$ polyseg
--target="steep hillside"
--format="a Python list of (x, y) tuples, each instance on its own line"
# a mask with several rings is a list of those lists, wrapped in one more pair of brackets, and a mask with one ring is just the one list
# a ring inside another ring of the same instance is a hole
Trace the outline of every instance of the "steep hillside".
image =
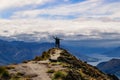
[(116, 76), (120, 77), (120, 59), (112, 59), (112, 60), (105, 62), (103, 62), (97, 65), (97, 67), (101, 70), (106, 73), (118, 75)]
[(52, 48), (47, 51), (44, 51), (41, 56), (37, 56), (34, 60), (28, 61), (23, 61), (25, 62), (20, 64), (14, 65), (10, 65), (6, 67), (3, 68), (7, 69), (3, 71), (6, 72), (8, 71), (7, 76), (8, 77), (5, 77), (5, 73), (3, 76), (3, 73), (1, 78), (0, 76), (0, 78), (5, 79), (3, 78), (9, 78), (11, 80), (119, 80), (113, 75), (108, 75), (103, 73), (97, 69), (97, 68), (90, 65), (78, 59), (67, 51), (63, 49), (56, 48)]

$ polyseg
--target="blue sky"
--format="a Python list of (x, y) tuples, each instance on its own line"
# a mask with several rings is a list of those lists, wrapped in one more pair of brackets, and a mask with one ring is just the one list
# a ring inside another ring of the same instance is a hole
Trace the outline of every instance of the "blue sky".
[[(32, 10), (36, 9), (40, 9), (53, 8), (57, 6), (65, 5), (76, 4), (84, 1), (86, 0), (62, 0), (60, 1), (56, 0), (52, 0), (54, 1), (44, 3), (44, 4), (39, 5), (39, 4), (36, 5), (32, 4), (21, 6), (19, 7), (18, 5), (17, 9), (15, 5), (15, 7), (13, 6), (7, 7), (9, 8), (4, 8), (4, 9), (0, 11), (1, 17), (1, 18), (5, 19), (3, 18), (7, 19), (8, 18), (9, 19), (15, 12), (19, 11)], [(68, 16), (68, 19), (71, 19), (73, 17), (74, 19), (74, 16), (68, 15), (67, 17), (66, 15), (66, 19)], [(44, 15), (43, 16), (41, 15), (38, 17), (44, 17), (46, 18), (46, 16), (45, 16), (46, 14)], [(48, 13), (47, 15), (50, 16)], [(6, 0), (6, 4), (7, 2), (7, 0)], [(54, 16), (59, 16), (57, 15), (56, 15)], [(60, 17), (65, 17), (63, 16), (62, 16)]]
[[(47, 17), (49, 18), (50, 16), (54, 18), (52, 19), (60, 18), (61, 16), (61, 19), (68, 19), (66, 18), (70, 19), (78, 18), (79, 16), (83, 16), (88, 17), (95, 16), (99, 17), (103, 16), (107, 16), (111, 15), (115, 13), (114, 10), (119, 10), (119, 6), (118, 6), (120, 2), (120, 0), (100, 0), (102, 1), (96, 0), (60, 0), (62, 1), (56, 0), (48, 0), (42, 1), (44, 0), (39, 0), (38, 2), (34, 0), (29, 1), (25, 1), (25, 4), (24, 1), (25, 0), (21, 0), (21, 2), (16, 0), (12, 0), (14, 1), (12, 3), (11, 1), (9, 5), (8, 2), (9, 4), (9, 0), (4, 0), (0, 2), (4, 5), (2, 6), (0, 6), (0, 14), (1, 14), (0, 18), (7, 19), (12, 18), (12, 16), (16, 16), (20, 17), (17, 15), (20, 11), (21, 12), (25, 13), (23, 12), (31, 11), (31, 12), (33, 11), (33, 15), (35, 10), (37, 10), (40, 12), (36, 15), (35, 19), (36, 17), (39, 18), (37, 17), (47, 18)], [(61, 13), (56, 14), (52, 14), (52, 9), (53, 10), (55, 11), (53, 13), (59, 12)], [(69, 11), (67, 15), (63, 15), (65, 14), (63, 12), (66, 12), (64, 10)], [(28, 18), (25, 16), (23, 16), (19, 15), (23, 18)], [(44, 12), (42, 15), (42, 11)], [(28, 15), (26, 14), (25, 14), (23, 15)], [(32, 14), (30, 15), (31, 17), (32, 15)], [(105, 7), (106, 9), (103, 8)], [(70, 10), (71, 7), (71, 12)], [(23, 3), (21, 3), (22, 1)], [(77, 9), (78, 7), (78, 11)], [(72, 10), (73, 8), (73, 12)], [(45, 12), (46, 10), (46, 14)], [(65, 18), (63, 18), (64, 16)], [(115, 5), (117, 6), (114, 6)], [(111, 9), (112, 8), (114, 9)], [(63, 11), (62, 10), (63, 8)], [(119, 15), (118, 16), (119, 18)]]
[[(103, 38), (110, 39), (116, 39), (118, 40), (120, 36), (120, 0), (28, 0), (11, 0), (13, 1), (7, 0), (1, 0), (0, 11), (0, 36), (10, 37), (13, 38), (18, 39), (19, 36), (16, 35), (27, 34), (35, 34), (33, 38), (38, 38), (38, 40), (42, 38), (46, 38), (47, 39), (49, 35), (47, 34), (46, 33), (46, 32), (50, 34), (51, 35), (55, 34), (57, 35), (61, 35), (69, 39), (75, 39), (73, 40), (84, 39), (105, 39)], [(81, 37), (79, 38), (76, 36), (81, 35), (82, 35), (82, 39)], [(112, 35), (107, 35), (105, 34), (109, 33)], [(36, 32), (40, 34), (37, 34), (33, 33)], [(39, 35), (43, 34), (42, 35), (42, 36)]]

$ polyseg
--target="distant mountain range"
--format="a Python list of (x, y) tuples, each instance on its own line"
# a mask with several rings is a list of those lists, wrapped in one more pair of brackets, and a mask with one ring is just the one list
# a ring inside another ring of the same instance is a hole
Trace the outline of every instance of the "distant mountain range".
[(118, 76), (120, 79), (120, 59), (111, 59), (110, 61), (104, 62), (98, 64), (97, 67), (104, 72), (110, 74), (114, 74)]
[[(50, 48), (54, 47), (54, 43), (44, 43), (30, 42), (14, 41), (10, 42), (8, 41), (0, 40), (0, 65), (4, 65), (14, 63), (19, 63), (25, 60), (29, 60), (32, 59), (37, 56), (41, 55), (42, 52)], [(73, 54), (79, 58), (84, 61), (89, 61), (87, 62), (92, 61), (98, 61), (98, 59), (96, 58), (89, 57), (84, 54), (81, 53), (83, 52), (78, 52), (82, 49), (79, 50), (79, 46), (77, 49), (77, 47), (75, 48), (70, 46), (62, 45), (62, 47), (73, 53)]]
[(55, 45), (52, 43), (31, 43), (16, 41), (11, 42), (0, 40), (0, 64), (4, 64), (17, 63), (21, 62), (25, 60), (29, 60), (34, 58), (35, 57), (40, 55), (43, 51), (48, 49), (49, 48), (53, 47)]

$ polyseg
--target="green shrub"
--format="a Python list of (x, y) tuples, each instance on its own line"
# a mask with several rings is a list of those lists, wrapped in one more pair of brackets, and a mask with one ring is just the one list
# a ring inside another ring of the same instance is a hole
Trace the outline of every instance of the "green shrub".
[(26, 60), (21, 63), (27, 63), (31, 60)]
[(43, 60), (42, 59), (40, 56), (36, 56), (34, 60), (37, 61)]
[(56, 71), (53, 69), (49, 70), (48, 69), (47, 73), (54, 73)]
[(26, 73), (19, 72), (18, 71), (16, 75), (19, 76), (24, 76), (25, 74)]
[(58, 79), (62, 79), (66, 77), (67, 73), (63, 71), (58, 71), (54, 73), (54, 75), (53, 80)]
[(6, 69), (15, 69), (15, 67), (13, 66), (7, 66)]
[(46, 52), (43, 52), (42, 57), (41, 55), (42, 59), (44, 59), (45, 60), (50, 58), (50, 54)]
[(43, 52), (41, 56), (36, 56), (34, 60), (36, 61), (45, 60), (49, 59), (50, 58), (50, 54), (47, 52)]
[(5, 67), (0, 67), (0, 79), (5, 79), (10, 77), (9, 73), (8, 72)]

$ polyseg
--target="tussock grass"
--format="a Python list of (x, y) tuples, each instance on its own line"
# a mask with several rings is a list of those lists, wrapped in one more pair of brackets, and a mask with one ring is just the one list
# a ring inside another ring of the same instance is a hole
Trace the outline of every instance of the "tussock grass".
[(53, 78), (52, 80), (61, 80), (65, 78), (67, 74), (66, 72), (62, 71), (58, 71), (54, 73)]
[(0, 80), (8, 79), (10, 77), (9, 73), (5, 67), (0, 67)]

